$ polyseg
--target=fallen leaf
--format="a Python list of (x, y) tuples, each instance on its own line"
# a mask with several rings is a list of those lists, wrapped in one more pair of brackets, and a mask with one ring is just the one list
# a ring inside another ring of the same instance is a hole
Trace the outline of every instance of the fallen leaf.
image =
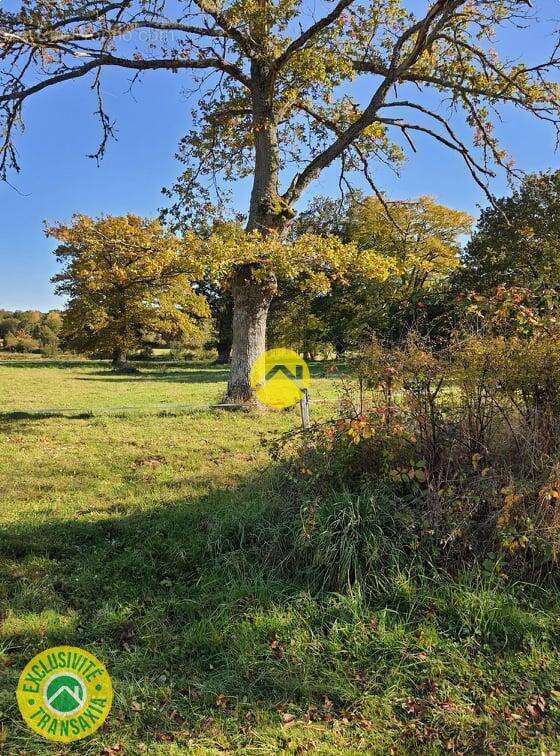
[(122, 744), (114, 744), (116, 745), (105, 747), (101, 752), (101, 756), (115, 756), (115, 754), (123, 753), (123, 748)]
[(132, 464), (132, 469), (138, 469), (139, 467), (146, 466), (152, 468), (154, 468), (164, 463), (164, 457), (153, 456), (155, 457), (141, 458), (135, 460)]

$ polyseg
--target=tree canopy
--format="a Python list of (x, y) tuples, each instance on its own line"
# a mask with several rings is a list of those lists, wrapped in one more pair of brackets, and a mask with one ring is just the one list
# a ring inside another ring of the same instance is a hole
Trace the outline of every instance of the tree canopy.
[(509, 196), (498, 199), (495, 207), (490, 206), (481, 213), (476, 230), (463, 255), (463, 264), (458, 276), (458, 284), (463, 288), (470, 288), (479, 292), (487, 292), (501, 285), (532, 286), (560, 286), (560, 171), (529, 175)]
[[(96, 155), (102, 154), (112, 133), (111, 121), (103, 106), (102, 72), (110, 67), (129, 70), (135, 78), (147, 70), (193, 71), (202, 85), (197, 105), (197, 129), (186, 136), (182, 146), (186, 159), (194, 159), (199, 169), (192, 176), (219, 171), (229, 180), (255, 172), (255, 151), (276, 175), (295, 161), (299, 168), (288, 183), (279, 205), (269, 207), (269, 215), (283, 215), (324, 167), (344, 154), (344, 170), (364, 169), (371, 159), (401, 160), (401, 149), (394, 136), (401, 133), (409, 144), (419, 132), (431, 136), (460, 154), (476, 181), (484, 183), (491, 174), (490, 162), (511, 170), (491, 128), (492, 114), (505, 102), (557, 124), (559, 90), (550, 73), (559, 64), (555, 43), (536, 65), (499, 57), (499, 30), (509, 23), (535, 23), (535, 16), (526, 0), (437, 0), (421, 3), (416, 13), (400, 0), (371, 0), (365, 3), (349, 0), (321, 4), (325, 12), (310, 23), (304, 2), (189, 0), (174, 6), (156, 0), (111, 2), (100, 0), (80, 6), (61, 1), (23, 0), (16, 11), (1, 11), (0, 49), (2, 60), (0, 78), (5, 137), (2, 153), (4, 167), (18, 164), (12, 138), (22, 116), (24, 101), (35, 93), (62, 82), (92, 75), (104, 137)], [(473, 131), (474, 145), (483, 148), (483, 162), (478, 161), (444, 118), (427, 105), (426, 90), (447, 98), (451, 108), (463, 112)], [(370, 95), (364, 105), (354, 99), (339, 85), (363, 76), (370, 84)]]
[[(438, 204), (430, 197), (388, 203), (387, 209), (377, 197), (354, 197), (335, 212), (336, 203), (328, 198), (316, 198), (309, 210), (298, 219), (297, 228), (305, 224), (326, 235), (331, 231), (346, 239), (346, 246), (357, 248), (356, 263), (341, 281), (335, 279), (326, 296), (291, 287), (273, 310), (273, 332), (276, 342), (284, 338), (311, 354), (327, 345), (340, 353), (374, 334), (384, 339), (397, 339), (413, 327), (421, 327), (427, 316), (434, 314), (432, 306), (460, 262), (462, 237), (470, 232), (473, 219), (467, 214)], [(372, 276), (358, 262), (366, 250), (374, 250), (384, 275)]]
[(388, 208), (377, 197), (369, 197), (364, 201), (353, 205), (349, 216), (348, 237), (361, 248), (374, 248), (382, 251), (383, 255), (390, 259), (399, 278), (402, 296), (413, 298), (420, 290), (428, 287), (458, 266), (461, 247), (461, 237), (470, 233), (473, 219), (469, 214), (443, 206), (427, 195), (414, 200), (390, 202)]
[(198, 321), (209, 314), (206, 300), (192, 289), (191, 281), (202, 274), (202, 264), (185, 244), (170, 232), (163, 229), (159, 221), (143, 219), (134, 215), (104, 217), (96, 220), (82, 215), (75, 215), (71, 224), (59, 224), (47, 227), (47, 234), (62, 242), (54, 254), (64, 267), (53, 279), (57, 293), (69, 297), (64, 313), (61, 337), (66, 345), (77, 350), (112, 354), (115, 363), (122, 364), (130, 351), (142, 345), (146, 335), (153, 334), (170, 339), (196, 333)]
[(381, 281), (386, 279), (393, 265), (389, 257), (370, 245), (363, 244), (360, 249), (354, 242), (346, 242), (334, 234), (320, 236), (316, 234), (303, 233), (287, 241), (276, 235), (264, 236), (258, 231), (246, 232), (237, 224), (221, 224), (207, 239), (200, 239), (194, 234), (187, 234), (184, 238), (187, 244), (197, 248), (199, 259), (203, 261), (217, 281), (226, 287), (230, 285), (239, 266), (244, 266), (256, 280), (278, 282), (297, 286), (301, 290), (327, 292), (333, 283), (346, 281), (358, 271), (365, 278)]

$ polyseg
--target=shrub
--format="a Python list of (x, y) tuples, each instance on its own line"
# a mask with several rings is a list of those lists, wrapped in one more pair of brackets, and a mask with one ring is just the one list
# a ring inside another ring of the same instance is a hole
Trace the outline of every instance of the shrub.
[(6, 351), (27, 353), (32, 352), (40, 352), (40, 343), (27, 334), (19, 331), (16, 335), (7, 335), (4, 342)]
[[(452, 568), (478, 557), (483, 561), (490, 554), (509, 568), (535, 571), (557, 563), (560, 547), (560, 345), (554, 337), (540, 334), (527, 337), (475, 335), (456, 340), (438, 353), (414, 335), (398, 348), (387, 349), (374, 342), (356, 364), (356, 392), (345, 386), (340, 416), (281, 447), (291, 477), (306, 491), (313, 490), (322, 498), (309, 499), (302, 507), (302, 533), (306, 534), (314, 563), (327, 582), (340, 586), (371, 573), (382, 543), (396, 543), (395, 523), (412, 522), (426, 557)], [(392, 513), (390, 518), (376, 519), (381, 511)]]

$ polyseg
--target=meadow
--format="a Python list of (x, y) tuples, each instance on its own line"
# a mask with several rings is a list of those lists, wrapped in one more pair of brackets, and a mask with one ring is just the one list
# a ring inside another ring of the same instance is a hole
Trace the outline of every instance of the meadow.
[[(227, 369), (205, 363), (140, 363), (137, 375), (115, 375), (104, 362), (12, 359), (0, 362), (0, 752), (10, 754), (82, 754), (353, 753), (560, 753), (560, 604), (557, 591), (524, 583), (509, 582), (493, 571), (445, 577), (400, 568), (365, 597), (358, 588), (335, 594), (315, 585), (304, 572), (266, 562), (262, 545), (274, 532), (288, 492), (268, 454), (267, 441), (300, 425), (297, 412), (228, 412), (213, 408), (225, 391)], [(41, 649), (61, 644), (85, 647), (106, 663), (115, 689), (114, 709), (95, 737), (68, 746), (50, 744), (33, 734), (22, 721), (15, 700), (16, 681), (25, 663)], [(312, 392), (314, 420), (333, 415), (339, 389), (317, 364)]]

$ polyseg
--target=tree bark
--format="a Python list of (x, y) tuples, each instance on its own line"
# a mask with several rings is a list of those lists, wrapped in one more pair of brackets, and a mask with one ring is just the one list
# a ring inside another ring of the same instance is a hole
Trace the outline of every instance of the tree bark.
[(266, 330), (269, 307), (276, 290), (276, 279), (272, 274), (265, 280), (255, 280), (250, 266), (245, 266), (236, 273), (232, 287), (234, 300), (233, 336), (230, 377), (228, 387), (228, 401), (235, 403), (250, 403), (254, 397), (249, 380), (251, 367), (255, 361), (266, 348)]
[(124, 369), (127, 365), (127, 354), (123, 349), (119, 348), (115, 348), (113, 351), (112, 364), (115, 369)]

